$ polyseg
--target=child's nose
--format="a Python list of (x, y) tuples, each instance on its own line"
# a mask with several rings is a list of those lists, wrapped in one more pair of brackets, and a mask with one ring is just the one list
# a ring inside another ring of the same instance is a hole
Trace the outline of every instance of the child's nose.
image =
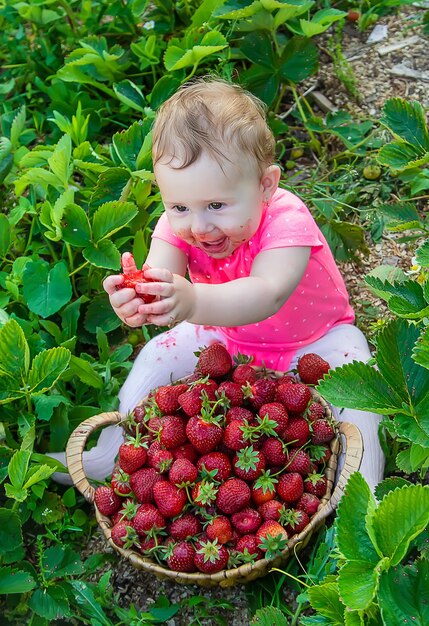
[(201, 235), (210, 232), (213, 228), (213, 226), (207, 218), (206, 216), (198, 215), (193, 217), (192, 224), (192, 232), (197, 235)]

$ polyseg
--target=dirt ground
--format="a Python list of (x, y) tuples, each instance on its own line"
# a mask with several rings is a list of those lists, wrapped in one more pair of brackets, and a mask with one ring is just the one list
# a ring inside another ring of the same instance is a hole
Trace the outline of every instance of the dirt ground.
[[(367, 43), (372, 28), (360, 34), (353, 24), (346, 25), (343, 41), (342, 52), (352, 71), (358, 97), (352, 97), (336, 74), (332, 57), (329, 53), (329, 33), (321, 41), (322, 56), (320, 72), (309, 81), (316, 91), (327, 99), (329, 106), (348, 110), (355, 116), (378, 116), (385, 101), (389, 98), (395, 96), (418, 100), (423, 106), (429, 107), (429, 65), (427, 51), (428, 39), (423, 37), (420, 27), (415, 26), (415, 21), (424, 9), (409, 5), (398, 14), (380, 18), (377, 23), (377, 27), (385, 27), (386, 37), (377, 43)], [(234, 604), (234, 611), (219, 611), (227, 623), (236, 626), (245, 626), (249, 624), (245, 592), (242, 586), (226, 589), (211, 589), (207, 590), (161, 581), (143, 572), (134, 570), (127, 562), (116, 560), (111, 582), (120, 599), (121, 606), (128, 607), (132, 602), (140, 610), (147, 610), (160, 595), (164, 595), (174, 602), (199, 594), (211, 599), (223, 600)], [(381, 315), (385, 310), (384, 304), (365, 288), (363, 278), (369, 270), (379, 265), (384, 264), (406, 268), (411, 264), (411, 253), (406, 244), (399, 244), (393, 235), (384, 235), (379, 243), (370, 246), (369, 253), (356, 262), (343, 263), (340, 267), (346, 281), (353, 305), (359, 309), (365, 303), (378, 309)], [(217, 624), (214, 619), (203, 622), (192, 622), (192, 612), (182, 612), (168, 622), (170, 626), (188, 626), (192, 623)], [(85, 551), (87, 555), (96, 552), (110, 551), (100, 531), (91, 541)], [(284, 596), (291, 598), (291, 592), (284, 586)], [(386, 46), (395, 46), (393, 50), (386, 52)], [(413, 78), (409, 69), (417, 73)], [(404, 40), (409, 42), (402, 48)]]

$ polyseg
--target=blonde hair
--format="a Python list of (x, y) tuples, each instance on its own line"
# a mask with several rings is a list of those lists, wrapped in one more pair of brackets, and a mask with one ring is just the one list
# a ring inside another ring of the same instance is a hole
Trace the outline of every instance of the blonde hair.
[(181, 162), (175, 169), (182, 169), (195, 162), (202, 152), (206, 152), (222, 166), (226, 160), (232, 161), (231, 156), (249, 156), (256, 164), (260, 175), (274, 161), (275, 143), (273, 135), (266, 122), (266, 105), (252, 94), (239, 86), (218, 78), (202, 77), (186, 83), (162, 105), (157, 113), (153, 128), (153, 165), (165, 157), (170, 157), (169, 165), (175, 157)]

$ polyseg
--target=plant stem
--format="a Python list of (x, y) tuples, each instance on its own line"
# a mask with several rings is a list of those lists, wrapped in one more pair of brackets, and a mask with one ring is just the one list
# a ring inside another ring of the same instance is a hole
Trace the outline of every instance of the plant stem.
[(85, 262), (75, 269), (69, 274), (69, 278), (70, 277), (77, 273), (87, 266), (89, 263), (89, 261), (85, 261)]

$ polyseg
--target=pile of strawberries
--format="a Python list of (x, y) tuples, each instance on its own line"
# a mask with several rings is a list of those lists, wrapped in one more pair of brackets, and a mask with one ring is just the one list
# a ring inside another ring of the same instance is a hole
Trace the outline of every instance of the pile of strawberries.
[(112, 519), (111, 537), (117, 546), (133, 549), (175, 571), (213, 573), (263, 558), (271, 558), (281, 552), (290, 538), (308, 525), (327, 489), (325, 469), (331, 453), (329, 443), (334, 436), (334, 425), (326, 418), (324, 406), (313, 399), (309, 384), (315, 384), (329, 369), (329, 364), (316, 354), (307, 354), (299, 359), (297, 377), (289, 373), (278, 379), (256, 369), (242, 354), (235, 364), (223, 344), (216, 343), (200, 351), (195, 373), (185, 381), (160, 387), (153, 391), (145, 403), (135, 408), (129, 419), (130, 434), (120, 448), (110, 486), (104, 485), (96, 489), (95, 502), (100, 512)]

